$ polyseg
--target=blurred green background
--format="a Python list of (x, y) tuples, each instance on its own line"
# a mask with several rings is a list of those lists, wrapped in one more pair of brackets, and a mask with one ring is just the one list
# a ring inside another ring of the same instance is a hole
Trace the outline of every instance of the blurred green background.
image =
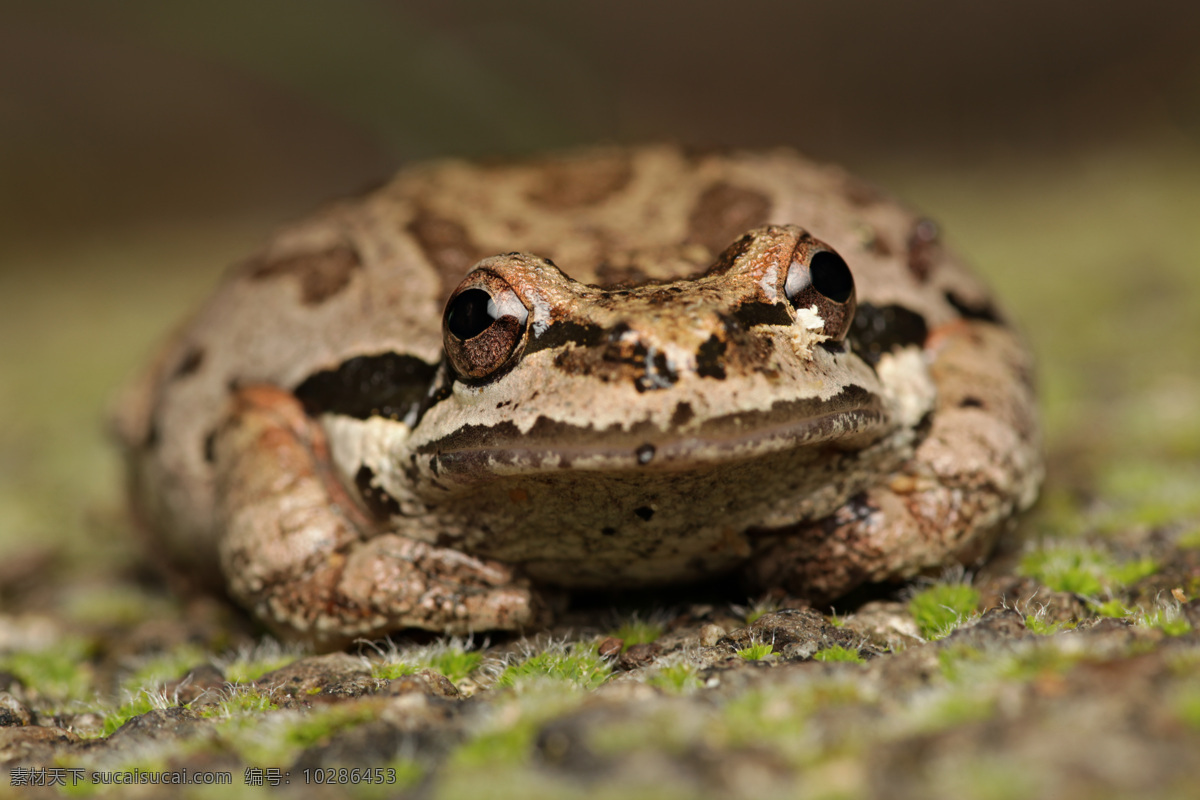
[[(331, 0), (181, 3), (6, 0), (0, 6), (0, 605), (74, 592), (48, 581), (56, 564), (78, 574), (128, 558), (117, 461), (103, 431), (104, 409), (119, 384), (230, 264), (246, 254), (280, 222), (381, 179), (403, 161), (442, 155), (502, 155), (595, 142), (661, 140), (742, 146), (791, 145), (820, 159), (838, 161), (928, 212), (990, 280), (1039, 353), (1051, 470), (1048, 495), (1080, 504), (1154, 501), (1166, 516), (1200, 512), (1200, 5), (1188, 3), (764, 2), (400, 2)], [(17, 592), (47, 578), (42, 592)]]

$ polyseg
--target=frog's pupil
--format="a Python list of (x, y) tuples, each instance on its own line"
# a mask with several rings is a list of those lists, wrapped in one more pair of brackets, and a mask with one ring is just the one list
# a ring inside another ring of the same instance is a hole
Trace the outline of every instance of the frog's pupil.
[(490, 295), (485, 290), (472, 288), (460, 293), (451, 303), (447, 313), (446, 324), (450, 333), (460, 340), (465, 341), (475, 337), (492, 325), (496, 318), (496, 307)]
[(843, 303), (850, 299), (854, 288), (853, 277), (845, 261), (836, 253), (829, 251), (820, 251), (813, 256), (809, 266), (813, 287), (824, 296), (838, 303)]

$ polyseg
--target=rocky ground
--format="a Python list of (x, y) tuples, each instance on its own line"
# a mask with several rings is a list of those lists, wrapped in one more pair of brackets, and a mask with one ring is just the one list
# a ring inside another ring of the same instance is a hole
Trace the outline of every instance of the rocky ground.
[[(398, 789), (413, 797), (882, 797), (1079, 798), (1193, 795), (1200, 770), (1200, 576), (1200, 536), (1170, 526), (1140, 535), (1030, 548), (1010, 566), (922, 584), (840, 615), (824, 613), (781, 600), (752, 607), (694, 603), (644, 612), (578, 611), (556, 629), (517, 639), (377, 643), (334, 654), (306, 655), (255, 635), (227, 609), (205, 600), (142, 620), (132, 596), (126, 619), (99, 613), (88, 623), (31, 612), (0, 616), (0, 762), (9, 786), (26, 786), (30, 796), (106, 793), (112, 781), (223, 774), (242, 792), (275, 791), (304, 796), (389, 796)], [(161, 787), (147, 783), (119, 787), (122, 796), (156, 796)], [(190, 786), (190, 796), (226, 796), (229, 786)], [(133, 581), (123, 591), (151, 592)]]
[[(218, 599), (178, 597), (149, 568), (124, 515), (118, 465), (101, 423), (116, 385), (229, 265), (248, 254), (281, 219), (307, 212), (340, 176), (383, 173), (354, 127), (326, 112), (284, 103), (261, 76), (239, 82), (188, 57), (176, 57), (118, 17), (105, 42), (69, 31), (44, 40), (0, 24), (0, 57), (43, 66), (46, 77), (6, 119), (0, 154), (19, 167), (0, 203), (0, 798), (78, 795), (160, 796), (163, 777), (230, 781), (183, 786), (183, 797), (356, 796), (573, 798), (1054, 798), (1194, 797), (1200, 784), (1200, 356), (1200, 152), (1194, 94), (1157, 95), (1094, 79), (1096, 116), (1078, 130), (1150, 117), (1145, 138), (1088, 139), (1067, 126), (1037, 125), (1023, 114), (1063, 108), (1056, 87), (1016, 68), (1053, 62), (1016, 50), (994, 70), (1014, 73), (1011, 106), (986, 102), (988, 81), (971, 83), (1003, 129), (993, 150), (958, 135), (958, 87), (940, 125), (958, 155), (918, 157), (880, 133), (889, 151), (860, 154), (854, 168), (930, 213), (989, 281), (1038, 354), (1048, 472), (1042, 498), (983, 566), (850, 597), (832, 608), (810, 608), (792, 599), (694, 591), (580, 600), (555, 628), (521, 637), (404, 638), (320, 656), (279, 645)], [(396, 50), (391, 39), (365, 36), (391, 18), (396, 4), (372, 4), (381, 15), (341, 38), (344, 59)], [(846, 107), (888, 70), (875, 66), (837, 101)], [(870, 46), (918, 50), (885, 25)], [(115, 92), (97, 95), (88, 79), (108, 63)], [(311, 47), (291, 50), (301, 78), (327, 75), (307, 68)], [(492, 62), (484, 59), (466, 83), (491, 88)], [(1074, 21), (1045, 51), (1058, 57), (1081, 26)], [(413, 50), (447, 44), (409, 25)], [(827, 126), (827, 142), (873, 126)], [(495, 133), (474, 116), (447, 129)], [(452, 52), (436, 64), (461, 63), (480, 47)], [(198, 33), (243, 32), (219, 19)], [(375, 109), (396, 93), (389, 87), (363, 104)], [(260, 44), (248, 34), (240, 46), (257, 60)], [(160, 196), (180, 201), (175, 213), (159, 213)], [(461, 98), (455, 83), (426, 97)], [(408, 131), (407, 104), (390, 131)], [(1154, 42), (1125, 51), (1164, 53)], [(789, 71), (806, 52), (786, 51)], [(1019, 105), (1040, 90), (1044, 105)], [(283, 71), (281, 54), (261, 61)]]

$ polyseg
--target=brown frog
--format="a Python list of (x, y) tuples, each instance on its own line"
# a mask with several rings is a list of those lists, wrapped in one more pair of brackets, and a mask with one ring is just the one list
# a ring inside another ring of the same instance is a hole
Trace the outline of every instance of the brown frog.
[(559, 154), (507, 165), (443, 161), (413, 166), (367, 197), (343, 202), (278, 233), (256, 257), (236, 268), (129, 389), (119, 415), (136, 515), (173, 564), (201, 583), (219, 586), (282, 636), (328, 647), (410, 626), (449, 632), (521, 628), (546, 621), (548, 590), (628, 586), (730, 576), (816, 599), (831, 599), (867, 582), (896, 581), (984, 556), (999, 531), (1035, 498), (1041, 475), (1030, 356), (982, 286), (940, 242), (936, 226), (838, 169), (816, 165), (787, 150), (698, 154), (661, 146)]

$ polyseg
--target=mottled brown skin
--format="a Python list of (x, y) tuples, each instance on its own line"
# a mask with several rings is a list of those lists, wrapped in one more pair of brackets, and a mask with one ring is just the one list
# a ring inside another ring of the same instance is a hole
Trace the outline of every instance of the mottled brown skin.
[[(1041, 475), (1029, 356), (981, 286), (941, 244), (936, 227), (857, 180), (784, 151), (694, 155), (669, 147), (601, 150), (486, 167), (453, 161), (414, 166), (370, 196), (342, 203), (279, 233), (258, 256), (235, 270), (128, 391), (117, 422), (127, 453), (135, 511), (166, 557), (198, 582), (221, 586), (279, 634), (325, 647), (410, 626), (455, 632), (528, 627), (548, 620), (545, 586), (617, 586), (743, 573), (754, 583), (824, 600), (868, 582), (901, 580), (948, 564), (977, 562), (1014, 513), (1033, 501)], [(442, 309), (475, 287), (509, 312), (477, 336), (459, 342), (442, 329)], [(806, 271), (825, 249), (840, 255), (853, 273), (856, 296), (843, 303), (822, 296)], [(787, 293), (795, 269), (803, 293)]]

